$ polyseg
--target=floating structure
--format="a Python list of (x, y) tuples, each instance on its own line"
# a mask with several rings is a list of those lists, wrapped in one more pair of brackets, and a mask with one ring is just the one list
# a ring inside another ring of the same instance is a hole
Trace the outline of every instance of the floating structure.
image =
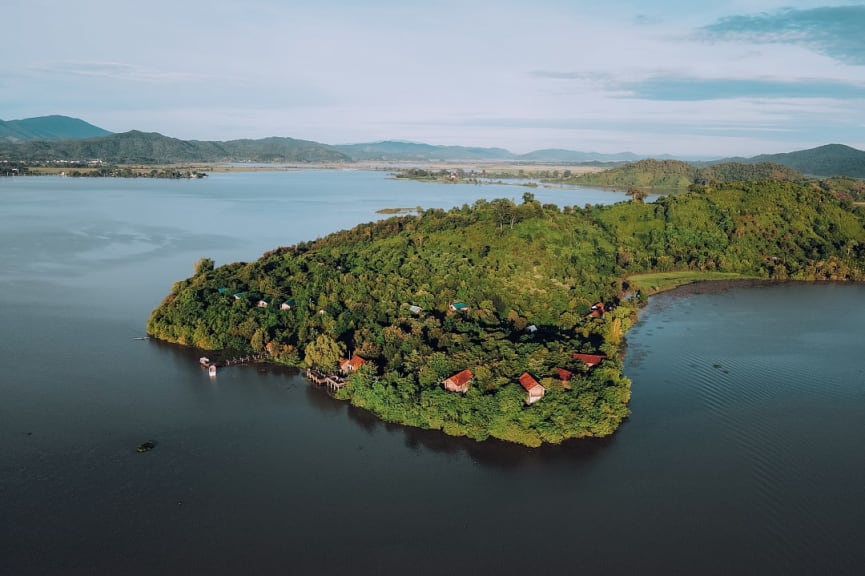
[(151, 441), (147, 441), (137, 446), (136, 451), (140, 453), (147, 452), (155, 448), (155, 442)]

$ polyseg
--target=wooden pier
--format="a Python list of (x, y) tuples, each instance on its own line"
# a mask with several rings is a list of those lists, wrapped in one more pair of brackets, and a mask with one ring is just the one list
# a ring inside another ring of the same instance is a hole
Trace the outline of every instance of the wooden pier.
[(253, 354), (245, 356), (240, 356), (219, 361), (212, 361), (206, 357), (201, 357), (199, 360), (200, 365), (207, 370), (211, 376), (215, 376), (217, 368), (246, 364), (266, 359), (267, 355), (263, 353), (261, 354)]
[(346, 381), (344, 377), (334, 374), (328, 374), (316, 369), (308, 368), (306, 372), (306, 377), (311, 381), (317, 385), (326, 385), (330, 391), (334, 392), (345, 386)]

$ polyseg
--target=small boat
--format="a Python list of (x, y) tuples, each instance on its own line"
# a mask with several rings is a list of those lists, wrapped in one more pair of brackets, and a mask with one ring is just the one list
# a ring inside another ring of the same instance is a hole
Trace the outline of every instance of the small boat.
[(140, 453), (147, 452), (155, 448), (155, 443), (151, 441), (148, 441), (141, 444), (137, 447), (136, 451)]
[(201, 357), (199, 360), (201, 366), (206, 368), (210, 366), (211, 362), (209, 358), (205, 357)]

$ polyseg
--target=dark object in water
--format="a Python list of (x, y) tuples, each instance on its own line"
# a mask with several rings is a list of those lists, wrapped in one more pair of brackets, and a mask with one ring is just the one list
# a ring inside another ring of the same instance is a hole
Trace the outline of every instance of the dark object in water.
[(155, 448), (155, 443), (151, 441), (147, 441), (139, 445), (136, 450), (140, 453), (147, 452)]

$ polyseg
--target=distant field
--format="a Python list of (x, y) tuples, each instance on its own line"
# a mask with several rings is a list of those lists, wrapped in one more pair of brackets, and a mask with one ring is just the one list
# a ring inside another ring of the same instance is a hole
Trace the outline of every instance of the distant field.
[(684, 271), (682, 272), (667, 272), (635, 275), (628, 278), (628, 282), (633, 288), (638, 289), (646, 296), (664, 291), (695, 282), (725, 280), (744, 280), (755, 279), (755, 276), (749, 276), (736, 273)]
[(408, 214), (418, 212), (423, 209), (419, 207), (414, 208), (383, 208), (375, 211), (378, 214), (390, 214), (388, 215), (397, 214)]

